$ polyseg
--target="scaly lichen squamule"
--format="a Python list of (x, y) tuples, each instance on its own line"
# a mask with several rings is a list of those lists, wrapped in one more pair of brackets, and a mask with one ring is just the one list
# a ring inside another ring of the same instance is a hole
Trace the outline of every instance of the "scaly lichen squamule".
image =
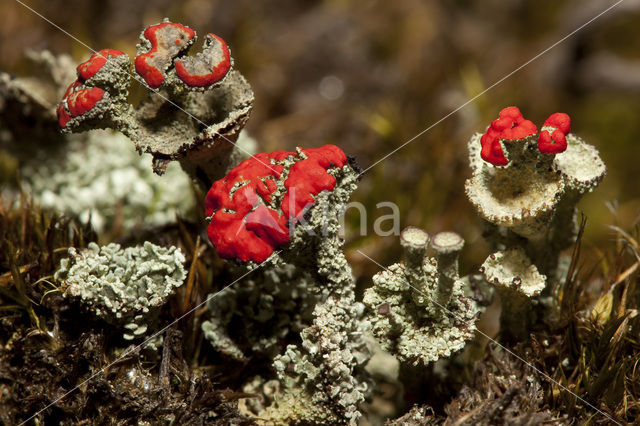
[(145, 333), (155, 313), (155, 309), (163, 305), (176, 288), (182, 285), (186, 275), (183, 265), (185, 258), (181, 251), (176, 247), (165, 248), (146, 242), (141, 246), (122, 249), (118, 244), (112, 243), (101, 247), (91, 242), (86, 250), (69, 249), (69, 257), (61, 260), (60, 267), (54, 275), (54, 279), (62, 284), (64, 295), (78, 300), (96, 315), (110, 323), (119, 325), (128, 330), (124, 334), (125, 339), (132, 339)]

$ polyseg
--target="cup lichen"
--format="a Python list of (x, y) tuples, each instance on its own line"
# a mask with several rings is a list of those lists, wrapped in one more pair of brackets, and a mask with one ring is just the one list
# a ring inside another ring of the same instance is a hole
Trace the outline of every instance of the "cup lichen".
[[(287, 281), (279, 303), (290, 304), (297, 300), (287, 298), (309, 292), (301, 299), (304, 306), (292, 306), (291, 313), (305, 306), (312, 309), (311, 314), (298, 324), (306, 325), (299, 332), (300, 343), (289, 344), (273, 357), (273, 368), (280, 382), (270, 405), (259, 407), (254, 414), (277, 424), (342, 423), (355, 424), (361, 416), (359, 407), (372, 390), (364, 367), (371, 355), (367, 323), (363, 318), (364, 305), (356, 301), (354, 276), (342, 250), (343, 241), (339, 235), (341, 215), (360, 177), (359, 169), (337, 146), (327, 145), (316, 149), (299, 148), (294, 152), (278, 151), (267, 154), (260, 154), (241, 163), (213, 185), (207, 196), (207, 214), (210, 218), (209, 235), (220, 256), (232, 259), (239, 265), (251, 268), (265, 261), (265, 267), (282, 271), (293, 267), (304, 279)], [(216, 347), (223, 343), (217, 325), (212, 323), (205, 328)], [(254, 314), (242, 319), (248, 327), (259, 327), (259, 318)], [(254, 298), (246, 308), (255, 311), (260, 298)], [(278, 327), (273, 327), (266, 334), (278, 333)], [(230, 297), (236, 299), (243, 292), (234, 292)], [(240, 356), (242, 351), (234, 351), (233, 356)], [(274, 280), (261, 281), (266, 284)]]
[[(512, 247), (522, 247), (537, 269), (551, 279), (563, 274), (557, 271), (559, 253), (574, 243), (577, 234), (576, 205), (584, 193), (593, 190), (606, 174), (606, 168), (595, 149), (570, 132), (570, 117), (562, 113), (552, 114), (545, 122), (539, 135), (532, 123), (528, 127), (528, 131), (515, 139), (508, 136), (516, 117), (523, 118), (516, 107), (502, 109), (499, 119), (494, 121), (484, 135), (477, 133), (468, 141), (469, 157), (472, 174), (465, 186), (467, 196), (478, 212), (490, 225), (486, 234), (494, 251)], [(500, 157), (496, 160), (483, 155), (488, 144), (499, 150)]]
[[(65, 132), (79, 132), (99, 128), (111, 128), (121, 131), (133, 141), (139, 153), (150, 153), (153, 157), (153, 171), (159, 174), (164, 173), (169, 162), (176, 160), (192, 178), (206, 188), (214, 180), (222, 177), (230, 166), (237, 138), (249, 117), (253, 102), (253, 93), (247, 81), (238, 71), (232, 70), (233, 63), (226, 42), (216, 35), (207, 34), (203, 51), (195, 57), (183, 56), (195, 40), (195, 30), (166, 20), (148, 27), (142, 33), (134, 68), (137, 75), (131, 73), (131, 60), (125, 53), (112, 49), (103, 49), (78, 66), (78, 79), (69, 86), (58, 108), (59, 127)], [(136, 108), (127, 102), (130, 81), (132, 77), (154, 92)], [(194, 75), (209, 66), (212, 75)]]
[(502, 309), (501, 314), (501, 324), (506, 334), (520, 339), (525, 337), (533, 320), (534, 312), (532, 308), (533, 300), (545, 289), (546, 277), (538, 272), (536, 266), (532, 264), (522, 248), (517, 247), (503, 251), (499, 251), (489, 256), (481, 267), (485, 280), (493, 285), (500, 296)]
[(401, 235), (401, 242), (405, 251), (406, 263), (397, 263), (376, 274), (373, 278), (374, 286), (366, 290), (363, 301), (367, 308), (367, 316), (372, 325), (373, 334), (383, 349), (392, 353), (402, 362), (414, 365), (427, 364), (449, 356), (463, 348), (466, 342), (474, 336), (476, 315), (478, 310), (474, 302), (464, 295), (464, 283), (458, 279), (457, 262), (458, 253), (463, 244), (462, 238), (454, 233), (438, 233), (431, 242), (436, 241), (438, 257), (441, 261), (441, 266), (436, 259), (424, 256), (428, 239), (427, 233), (412, 227), (404, 230)]

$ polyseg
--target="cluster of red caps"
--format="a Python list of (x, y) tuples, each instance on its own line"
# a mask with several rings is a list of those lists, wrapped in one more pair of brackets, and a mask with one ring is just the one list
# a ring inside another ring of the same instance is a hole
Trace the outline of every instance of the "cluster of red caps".
[(77, 66), (77, 80), (70, 84), (64, 94), (62, 100), (57, 109), (58, 124), (63, 129), (69, 121), (73, 118), (81, 116), (95, 107), (96, 104), (103, 98), (105, 91), (97, 87), (91, 87), (90, 79), (96, 75), (104, 66), (109, 58), (124, 55), (124, 52), (113, 49), (103, 49), (96, 52), (86, 61)]
[[(220, 256), (224, 258), (235, 258), (245, 261), (262, 262), (270, 256), (275, 248), (290, 241), (289, 225), (295, 225), (313, 203), (316, 195), (325, 190), (331, 191), (336, 186), (336, 179), (326, 171), (333, 167), (343, 167), (347, 162), (347, 157), (341, 149), (334, 145), (327, 145), (316, 149), (300, 149), (302, 156), (296, 152), (280, 151), (258, 154), (236, 166), (223, 178), (213, 184), (206, 197), (205, 204), (207, 216), (211, 216), (211, 222), (207, 229), (210, 240), (216, 247)], [(283, 162), (286, 158), (295, 162), (289, 169), (283, 184), (285, 192), (278, 206), (272, 196), (276, 189), (285, 169)]]
[[(194, 57), (184, 57), (177, 59), (195, 40), (195, 31), (183, 25), (169, 22), (165, 22), (147, 27), (142, 35), (152, 46), (147, 52), (138, 54), (135, 60), (135, 70), (144, 80), (148, 86), (154, 89), (158, 88), (165, 82), (169, 68), (173, 65), (178, 79), (187, 86), (193, 88), (204, 88), (209, 87), (223, 79), (231, 68), (231, 59), (229, 49), (225, 41), (215, 34), (206, 34), (203, 52)], [(112, 57), (126, 55), (123, 51), (112, 49), (103, 49), (94, 53), (88, 60), (77, 67), (77, 80), (68, 87), (57, 110), (59, 126), (63, 129), (72, 118), (79, 117), (93, 109), (109, 89), (105, 87), (97, 87), (89, 80), (98, 73)]]
[[(493, 121), (487, 131), (481, 138), (481, 155), (482, 159), (494, 165), (499, 166), (507, 165), (509, 161), (504, 154), (500, 141), (509, 142), (531, 137), (537, 134), (537, 128), (533, 122), (525, 119), (517, 107), (506, 107), (499, 114), (499, 118)], [(538, 136), (537, 144), (540, 152), (544, 154), (557, 154), (565, 151), (567, 147), (566, 135), (570, 132), (570, 117), (564, 113), (553, 113), (543, 124), (542, 130)]]
[(151, 88), (159, 88), (165, 80), (167, 70), (173, 65), (179, 79), (189, 87), (208, 87), (221, 80), (227, 73), (231, 67), (230, 51), (225, 41), (220, 37), (212, 33), (207, 34), (205, 41), (204, 54), (197, 58), (191, 57), (176, 59), (180, 54), (188, 49), (195, 40), (195, 30), (183, 25), (169, 22), (165, 22), (148, 27), (143, 33), (143, 37), (151, 44), (151, 48), (148, 52), (140, 54), (135, 58), (135, 70)]

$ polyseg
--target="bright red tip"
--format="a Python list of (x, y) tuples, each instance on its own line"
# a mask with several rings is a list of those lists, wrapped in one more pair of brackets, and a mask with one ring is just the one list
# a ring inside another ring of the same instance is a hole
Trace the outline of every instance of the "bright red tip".
[(538, 148), (542, 154), (557, 154), (565, 151), (567, 147), (566, 134), (570, 133), (570, 116), (564, 113), (554, 113), (544, 122), (542, 130), (538, 138)]
[[(327, 145), (321, 148), (301, 150), (306, 159), (295, 152), (280, 151), (259, 154), (241, 163), (229, 172), (226, 177), (214, 183), (208, 193), (205, 202), (206, 214), (212, 217), (207, 231), (211, 241), (217, 248), (219, 255), (224, 258), (237, 258), (243, 261), (251, 260), (261, 262), (267, 259), (276, 247), (289, 242), (290, 238), (288, 223), (294, 224), (304, 213), (306, 207), (314, 204), (316, 195), (325, 190), (332, 190), (336, 184), (336, 179), (326, 171), (333, 167), (343, 167), (347, 162), (346, 156), (341, 149), (333, 145)], [(286, 180), (282, 182), (285, 192), (279, 204), (272, 198), (285, 166), (278, 164), (288, 157), (298, 160), (289, 169)]]
[(500, 144), (500, 140), (509, 141), (520, 140), (531, 136), (537, 134), (537, 128), (531, 121), (524, 119), (520, 111), (517, 107), (506, 107), (499, 114), (499, 118), (491, 123), (490, 127), (481, 139), (481, 158), (490, 163), (497, 166), (503, 166), (509, 164)]
[(151, 43), (151, 48), (148, 52), (140, 54), (135, 58), (135, 67), (136, 71), (145, 81), (152, 88), (157, 88), (161, 86), (166, 77), (166, 71), (172, 64), (175, 57), (188, 47), (195, 36), (195, 31), (189, 27), (179, 24), (168, 22), (165, 22), (148, 27), (143, 33), (143, 37)]
[(183, 59), (175, 61), (175, 68), (177, 76), (186, 84), (191, 87), (207, 87), (212, 85), (223, 79), (231, 68), (231, 58), (229, 49), (225, 41), (220, 37), (211, 33), (207, 35), (207, 40), (202, 54), (196, 57), (187, 57)]
[(83, 82), (94, 76), (106, 63), (109, 58), (117, 56), (124, 55), (124, 52), (114, 49), (103, 49), (96, 52), (86, 61), (78, 65), (76, 69), (79, 81)]

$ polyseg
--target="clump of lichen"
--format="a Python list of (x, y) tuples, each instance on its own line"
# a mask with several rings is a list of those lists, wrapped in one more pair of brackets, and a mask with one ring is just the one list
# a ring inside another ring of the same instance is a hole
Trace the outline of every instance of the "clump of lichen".
[(174, 289), (182, 285), (186, 275), (183, 265), (185, 257), (177, 247), (164, 248), (148, 242), (141, 246), (122, 249), (119, 244), (112, 243), (101, 247), (91, 242), (86, 250), (69, 249), (69, 258), (61, 260), (60, 267), (54, 275), (54, 279), (62, 284), (64, 295), (78, 300), (106, 322), (123, 324), (128, 331), (124, 335), (125, 339), (132, 339), (145, 333), (148, 327), (148, 322), (155, 309), (163, 305)]
[(355, 424), (362, 415), (359, 406), (371, 392), (372, 388), (369, 377), (364, 368), (372, 353), (368, 340), (369, 326), (364, 317), (364, 306), (355, 298), (355, 279), (343, 251), (343, 240), (339, 237), (340, 217), (360, 177), (358, 170), (351, 164), (329, 171), (337, 180), (337, 186), (330, 191), (323, 191), (317, 196), (306, 225), (297, 227), (288, 250), (283, 251), (282, 257), (294, 260), (294, 264), (313, 272), (317, 281), (317, 287), (323, 294), (321, 301), (314, 307), (312, 324), (301, 332), (302, 344), (288, 346), (284, 354), (276, 358), (274, 365), (284, 389), (284, 396), (271, 407), (279, 416), (288, 413), (292, 422), (348, 423)]
[[(382, 348), (397, 356), (399, 360), (412, 364), (427, 364), (449, 356), (463, 348), (466, 342), (474, 336), (476, 315), (478, 310), (475, 303), (464, 295), (464, 282), (458, 278), (457, 251), (452, 251), (456, 259), (449, 259), (451, 253), (437, 259), (424, 256), (430, 239), (425, 231), (415, 228), (408, 228), (403, 231), (401, 239), (407, 258), (406, 262), (392, 265), (373, 277), (373, 286), (365, 291), (364, 302), (367, 307), (367, 315), (372, 324), (372, 331)], [(462, 249), (461, 238), (452, 233), (446, 233), (457, 237), (456, 242), (457, 250)]]
[(522, 339), (526, 337), (535, 315), (531, 305), (539, 303), (533, 296), (548, 295), (548, 291), (555, 283), (565, 281), (568, 263), (562, 252), (573, 245), (578, 235), (577, 204), (584, 194), (592, 191), (606, 175), (606, 167), (595, 148), (570, 132), (570, 117), (563, 113), (552, 114), (544, 123), (539, 133), (534, 123), (525, 119), (516, 107), (508, 107), (501, 111), (498, 119), (493, 121), (484, 135), (477, 133), (468, 141), (469, 160), (473, 174), (465, 183), (466, 194), (482, 218), (486, 221), (484, 234), (494, 251), (484, 263), (483, 270), (486, 280), (497, 288), (503, 305), (502, 320), (503, 335), (508, 338)]
[(193, 209), (195, 202), (190, 183), (177, 164), (167, 168), (166, 175), (162, 178), (150, 171), (151, 159), (149, 155), (139, 156), (131, 146), (129, 140), (121, 134), (104, 131), (93, 131), (84, 136), (69, 136), (64, 148), (52, 158), (44, 155), (30, 160), (21, 170), (26, 186), (39, 204), (49, 209), (74, 215), (85, 221), (89, 220), (96, 230), (101, 231), (113, 226), (117, 223), (125, 229), (130, 229), (137, 225), (160, 226), (174, 221), (177, 214), (185, 215)]
[(207, 304), (211, 317), (201, 325), (205, 337), (214, 348), (224, 354), (240, 360), (246, 359), (254, 354), (272, 357), (284, 349), (283, 342), (291, 341), (301, 331), (311, 323), (313, 308), (320, 297), (311, 289), (313, 282), (307, 273), (290, 265), (268, 268), (264, 272), (244, 281), (241, 286), (229, 288), (215, 297), (208, 298)]
[(362, 415), (359, 406), (371, 391), (371, 386), (364, 371), (364, 366), (371, 356), (371, 352), (364, 337), (366, 326), (362, 321), (363, 305), (348, 299), (330, 295), (329, 301), (316, 305), (313, 324), (302, 331), (302, 346), (289, 345), (283, 354), (275, 358), (274, 365), (283, 389), (282, 393), (274, 398), (274, 402), (262, 415), (282, 423), (307, 424), (355, 424)]
[[(233, 62), (226, 41), (212, 33), (205, 35), (205, 47), (197, 56), (184, 56), (195, 40), (195, 31), (185, 25), (170, 22), (166, 17), (162, 22), (149, 26), (141, 32), (136, 57), (132, 62), (126, 53), (113, 49), (103, 49), (94, 53), (89, 59), (78, 66), (77, 79), (69, 85), (58, 106), (57, 112), (60, 129), (65, 132), (80, 132), (93, 129), (110, 128), (121, 131), (133, 141), (138, 151), (153, 154), (153, 171), (163, 175), (170, 161), (178, 160), (191, 178), (206, 187), (212, 181), (224, 175), (234, 154), (235, 143), (251, 112), (254, 97), (249, 83), (238, 71), (232, 70)], [(127, 103), (131, 78), (151, 90), (151, 95), (137, 106)]]
[[(493, 121), (485, 134), (475, 133), (468, 142), (469, 158), (472, 175), (465, 183), (466, 194), (482, 218), (487, 221), (485, 235), (494, 250), (521, 247), (532, 264), (552, 282), (562, 279), (566, 270), (559, 269), (559, 256), (562, 250), (569, 248), (576, 240), (578, 229), (576, 205), (583, 195), (593, 190), (606, 175), (606, 167), (595, 148), (570, 132), (570, 117), (562, 113), (552, 114), (539, 131), (533, 123), (525, 119), (516, 107), (502, 109), (499, 119)], [(544, 139), (552, 131), (555, 144), (547, 146)], [(554, 124), (554, 117), (561, 120), (562, 124)], [(487, 149), (493, 140), (493, 150)], [(497, 129), (503, 129), (500, 134)]]
[[(342, 248), (343, 242), (339, 236), (340, 216), (361, 175), (351, 163), (340, 167), (331, 167), (327, 172), (336, 179), (336, 186), (317, 194), (310, 209), (300, 218), (289, 243), (271, 254), (267, 267), (294, 268), (299, 272), (287, 284), (292, 287), (282, 295), (307, 293), (298, 309), (308, 307), (310, 311), (303, 310), (304, 327), (299, 333), (299, 342), (290, 343), (274, 358), (273, 367), (278, 381), (256, 378), (249, 384), (252, 389), (269, 389), (269, 404), (246, 403), (249, 409), (260, 418), (278, 424), (355, 424), (363, 416), (360, 407), (372, 390), (370, 379), (364, 368), (371, 355), (368, 324), (364, 319), (364, 306), (355, 299), (355, 280)], [(260, 306), (255, 303), (261, 299), (255, 297), (253, 303), (245, 307), (254, 310)], [(285, 317), (288, 322), (292, 316), (289, 312)], [(280, 303), (291, 304), (295, 299)], [(304, 279), (298, 279), (302, 272)]]

